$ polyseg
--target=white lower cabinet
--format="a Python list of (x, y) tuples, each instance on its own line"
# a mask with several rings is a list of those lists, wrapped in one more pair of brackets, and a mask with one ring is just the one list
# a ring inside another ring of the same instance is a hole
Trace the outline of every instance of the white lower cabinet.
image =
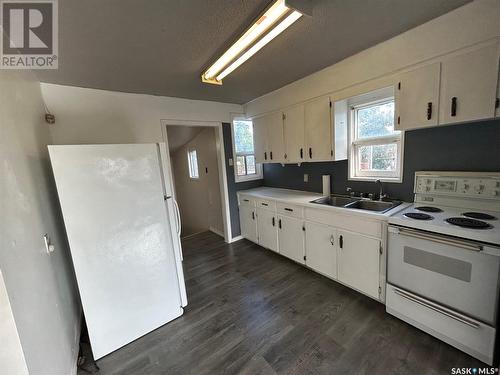
[(278, 233), (279, 253), (297, 262), (304, 264), (305, 262), (305, 250), (303, 225), (303, 220), (295, 218), (279, 215), (278, 218)]
[(352, 287), (375, 298), (379, 299), (380, 255), (380, 248), (381, 244), (380, 240), (372, 238), (346, 231), (337, 230), (338, 254), (337, 260), (338, 264), (338, 279), (339, 281)]
[(277, 222), (276, 215), (274, 211), (269, 210), (265, 209), (257, 208), (257, 217), (258, 239), (258, 244), (273, 251), (278, 252), (278, 243)]
[(256, 243), (258, 242), (257, 233), (257, 223), (255, 213), (255, 208), (250, 206), (244, 205), (240, 205), (239, 208), (240, 222), (241, 232), (241, 236), (251, 241)]
[(317, 223), (305, 222), (306, 256), (306, 265), (316, 271), (329, 277), (336, 279), (337, 277), (337, 260), (336, 237), (337, 230), (333, 227)]

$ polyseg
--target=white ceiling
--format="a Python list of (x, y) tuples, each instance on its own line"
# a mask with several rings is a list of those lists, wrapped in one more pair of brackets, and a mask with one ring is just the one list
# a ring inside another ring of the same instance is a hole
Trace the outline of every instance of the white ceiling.
[(45, 82), (118, 91), (219, 101), (241, 104), (303, 77), (465, 4), (471, 0), (313, 0), (313, 17), (303, 17), (224, 80), (223, 87), (200, 83), (200, 74), (269, 4), (270, 0), (121, 0), (59, 0), (59, 69), (54, 71), (38, 71), (39, 78)]

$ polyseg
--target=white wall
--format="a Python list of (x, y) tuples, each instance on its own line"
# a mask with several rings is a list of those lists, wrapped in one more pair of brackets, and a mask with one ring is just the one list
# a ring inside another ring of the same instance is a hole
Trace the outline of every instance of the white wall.
[[(210, 127), (203, 130), (187, 143), (174, 152), (171, 156), (172, 167), (174, 178), (176, 197), (180, 208), (182, 224), (182, 236), (185, 236), (213, 229), (217, 232), (224, 233), (219, 178), (215, 132), (216, 128)], [(187, 152), (194, 149), (197, 151), (199, 171), (199, 179), (190, 179), (189, 174)], [(167, 130), (170, 142), (171, 133)], [(204, 169), (208, 167), (208, 174)]]
[[(340, 62), (256, 99), (245, 105), (245, 111), (248, 116), (253, 116), (272, 111), (313, 98), (339, 90), (393, 73), (404, 68), (474, 44), (500, 36), (500, 0), (476, 0), (453, 11), (350, 57)], [(335, 46), (325, 46), (325, 48), (335, 48)]]
[(41, 83), (43, 96), (51, 112), (56, 115), (56, 124), (50, 127), (54, 144), (114, 143), (142, 143), (163, 141), (160, 120), (165, 119), (178, 120), (231, 122), (231, 113), (242, 113), (242, 106), (233, 104), (136, 94), (132, 94)]
[[(56, 192), (51, 176), (46, 145), (51, 143), (48, 124), (43, 121), (44, 109), (39, 83), (28, 75), (2, 71), (0, 75), (0, 136), (1, 148), (0, 161), (1, 169), (0, 190), (0, 238), (1, 244), (0, 265), (28, 369), (31, 374), (69, 375), (75, 371), (80, 327), (80, 308), (62, 222), (59, 212)], [(56, 251), (49, 256), (45, 251), (43, 235), (49, 233)], [(0, 333), (2, 346), (5, 333)]]
[(0, 368), (5, 374), (14, 375), (27, 375), (28, 373), (24, 355), (17, 330), (3, 278), (1, 271), (0, 272), (0, 336), (2, 339), (0, 349)]

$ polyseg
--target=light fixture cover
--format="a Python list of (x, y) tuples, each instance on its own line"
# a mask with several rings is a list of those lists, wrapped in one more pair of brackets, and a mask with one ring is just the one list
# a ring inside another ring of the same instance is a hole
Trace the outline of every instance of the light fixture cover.
[(290, 8), (285, 4), (285, 0), (275, 0), (267, 9), (245, 32), (238, 40), (234, 43), (201, 75), (202, 82), (221, 85), (222, 79), (246, 61), (268, 43), (303, 15), (301, 13)]

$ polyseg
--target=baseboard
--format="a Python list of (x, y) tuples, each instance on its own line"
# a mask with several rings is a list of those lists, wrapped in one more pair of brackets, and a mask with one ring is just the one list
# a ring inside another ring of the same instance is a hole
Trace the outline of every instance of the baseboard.
[(217, 229), (213, 227), (210, 227), (209, 230), (214, 233), (224, 238), (224, 233)]
[(244, 239), (244, 236), (243, 238), (240, 234), (239, 236), (233, 237), (230, 241), (229, 243), (231, 243)]

